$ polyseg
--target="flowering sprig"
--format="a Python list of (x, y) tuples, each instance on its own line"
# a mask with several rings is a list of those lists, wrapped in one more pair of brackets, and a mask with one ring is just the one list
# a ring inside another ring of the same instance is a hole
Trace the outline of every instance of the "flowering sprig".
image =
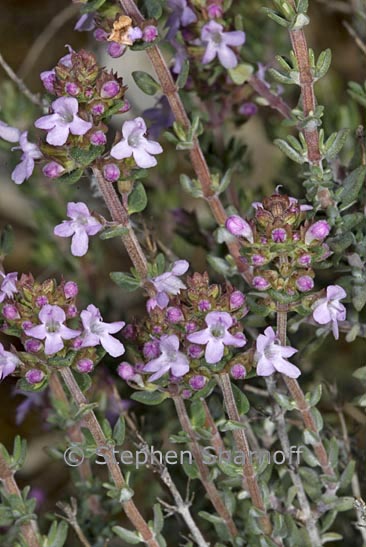
[(82, 257), (88, 252), (89, 237), (98, 234), (103, 228), (103, 226), (96, 217), (91, 214), (86, 204), (82, 202), (75, 203), (70, 201), (67, 205), (67, 215), (71, 220), (65, 220), (54, 228), (54, 235), (61, 237), (68, 237), (72, 236), (71, 253), (75, 256)]

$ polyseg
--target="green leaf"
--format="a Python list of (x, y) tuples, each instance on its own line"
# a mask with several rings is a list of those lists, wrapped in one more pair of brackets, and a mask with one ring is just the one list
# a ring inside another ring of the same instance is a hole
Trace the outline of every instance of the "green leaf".
[(343, 472), (342, 473), (340, 479), (340, 488), (344, 489), (348, 487), (350, 484), (354, 475), (356, 462), (352, 459), (347, 465)]
[(127, 228), (123, 226), (115, 226), (117, 227), (110, 228), (101, 232), (100, 236), (100, 239), (105, 240), (125, 235), (128, 233), (128, 228)]
[(249, 411), (250, 405), (249, 401), (245, 394), (234, 384), (232, 384), (232, 387), (236, 404), (240, 415), (246, 414)]
[(326, 142), (324, 146), (325, 156), (327, 160), (331, 160), (337, 156), (343, 147), (346, 141), (349, 134), (349, 129), (343, 129), (338, 132), (333, 133)]
[(330, 532), (330, 533), (323, 534), (321, 537), (322, 545), (323, 545), (330, 542), (337, 541), (341, 541), (343, 538), (344, 537), (340, 534), (334, 532)]
[(81, 13), (90, 13), (95, 11), (102, 7), (106, 0), (91, 0), (86, 4), (81, 7)]
[(48, 533), (47, 542), (47, 547), (63, 547), (66, 541), (68, 533), (68, 527), (67, 522), (63, 521), (58, 522), (54, 521), (51, 526)]
[(306, 398), (308, 401), (310, 406), (316, 406), (320, 400), (322, 395), (322, 385), (320, 384), (318, 384), (314, 389), (311, 394), (307, 394)]
[(138, 544), (143, 542), (140, 538), (138, 534), (134, 532), (132, 532), (120, 526), (113, 526), (112, 530), (118, 537), (122, 539), (129, 544)]
[(0, 256), (5, 256), (11, 253), (11, 252), (13, 248), (14, 238), (14, 234), (13, 229), (11, 225), (5, 225), (5, 226), (2, 231), (0, 237)]
[(162, 0), (143, 0), (144, 11), (145, 11), (148, 17), (149, 18), (158, 19), (161, 17), (162, 13), (162, 7), (163, 5)]
[(236, 85), (243, 85), (246, 81), (247, 83), (254, 72), (254, 67), (251, 65), (246, 63), (242, 63), (233, 68), (228, 70), (230, 76), (233, 81)]
[[(75, 147), (70, 150), (70, 155), (75, 161), (77, 165), (84, 168), (91, 164), (92, 162), (102, 154), (104, 150), (104, 146), (91, 146), (89, 150), (85, 150), (81, 148)], [(61, 177), (59, 180), (63, 179)]]
[(198, 514), (200, 517), (209, 522), (213, 524), (221, 524), (225, 522), (222, 517), (220, 517), (214, 514), (203, 511), (200, 511)]
[(273, 78), (278, 82), (282, 84), (289, 85), (296, 83), (293, 79), (292, 77), (287, 76), (283, 74), (277, 70), (272, 68), (272, 69), (267, 70)]
[(191, 412), (191, 421), (192, 425), (194, 428), (198, 428), (203, 427), (206, 421), (206, 415), (205, 410), (203, 404), (201, 400), (197, 399), (198, 400), (192, 401), (190, 408)]
[(315, 71), (315, 76), (316, 80), (317, 80), (325, 76), (329, 69), (331, 64), (332, 58), (332, 53), (330, 49), (329, 48), (322, 52), (321, 52), (317, 61)]
[(84, 169), (76, 169), (68, 173), (67, 173), (58, 178), (57, 177), (57, 181), (65, 184), (74, 184), (79, 181), (83, 174)]
[(360, 166), (347, 176), (343, 183), (343, 190), (340, 196), (340, 200), (343, 208), (347, 207), (347, 206), (356, 201), (365, 181), (366, 173), (366, 166)]
[(142, 183), (138, 182), (134, 187), (132, 191), (128, 197), (128, 211), (129, 215), (143, 211), (147, 205), (147, 197), (145, 189)]
[(136, 392), (131, 395), (131, 398), (134, 400), (147, 405), (157, 405), (162, 403), (168, 396), (167, 394), (159, 391), (139, 391), (141, 392)]
[(145, 93), (149, 95), (153, 95), (160, 90), (160, 84), (149, 74), (143, 71), (135, 71), (131, 73), (137, 86)]
[(155, 534), (159, 534), (162, 530), (164, 525), (164, 519), (162, 511), (160, 504), (156, 503), (153, 507), (154, 517), (154, 530)]
[(305, 162), (305, 158), (304, 155), (295, 150), (288, 142), (282, 139), (275, 139), (274, 144), (288, 157), (295, 162), (299, 164), (303, 164)]
[(225, 420), (220, 426), (220, 431), (224, 432), (229, 431), (233, 431), (246, 428), (244, 427), (246, 426), (242, 423), (237, 421), (231, 420)]
[(140, 287), (140, 281), (130, 274), (122, 272), (111, 272), (110, 277), (118, 286), (130, 292), (134, 291)]
[(112, 433), (113, 438), (116, 443), (117, 446), (122, 446), (125, 438), (125, 421), (123, 416), (120, 416), (117, 421), (113, 429), (113, 435)]
[(187, 81), (189, 75), (190, 63), (188, 59), (185, 59), (184, 63), (183, 63), (181, 72), (180, 72), (176, 82), (177, 87), (180, 89), (184, 88), (185, 85)]

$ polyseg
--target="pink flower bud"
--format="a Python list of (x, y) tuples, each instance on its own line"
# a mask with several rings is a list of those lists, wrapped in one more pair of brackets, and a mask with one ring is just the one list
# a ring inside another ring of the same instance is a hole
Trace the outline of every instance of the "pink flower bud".
[(127, 381), (132, 379), (135, 375), (135, 370), (133, 366), (127, 362), (121, 362), (118, 367), (117, 372), (120, 377), (124, 380)]
[(74, 349), (78, 349), (82, 346), (83, 342), (82, 338), (78, 337), (74, 339), (71, 344)]
[(194, 332), (196, 330), (197, 326), (193, 321), (187, 323), (185, 329), (188, 334)]
[(97, 146), (101, 146), (106, 144), (107, 140), (106, 135), (100, 130), (96, 130), (90, 137), (90, 141), (92, 145)]
[(136, 339), (136, 328), (135, 326), (131, 324), (127, 324), (124, 328), (123, 331), (123, 335), (127, 340), (131, 340), (131, 341)]
[(72, 82), (67, 82), (65, 86), (65, 89), (66, 93), (72, 96), (75, 96), (79, 94), (80, 93), (80, 89), (78, 85), (76, 83)]
[(223, 13), (222, 7), (218, 4), (215, 3), (208, 6), (207, 10), (208, 16), (212, 19), (221, 17)]
[(36, 305), (41, 308), (41, 307), (45, 306), (49, 302), (48, 298), (44, 295), (40, 295), (42, 296), (37, 297), (35, 301)]
[(37, 353), (41, 350), (42, 346), (42, 345), (41, 341), (34, 339), (28, 339), (27, 341), (26, 339), (24, 346), (26, 351), (30, 353)]
[(122, 56), (125, 52), (126, 50), (126, 46), (122, 44), (118, 44), (117, 42), (110, 42), (108, 46), (107, 51), (109, 55), (113, 58), (118, 58)]
[(98, 28), (94, 30), (93, 34), (95, 39), (98, 41), (102, 42), (107, 41), (108, 35), (103, 29), (99, 28)]
[(146, 342), (143, 347), (143, 354), (146, 359), (151, 360), (156, 358), (160, 355), (159, 342), (156, 340), (153, 340)]
[(307, 254), (304, 254), (300, 256), (297, 261), (300, 266), (308, 267), (311, 263), (312, 259), (311, 255)]
[(115, 97), (120, 91), (120, 87), (118, 83), (114, 80), (110, 80), (103, 84), (100, 95), (103, 98), (109, 99)]
[(21, 318), (20, 317), (20, 316), (17, 309), (15, 305), (12, 305), (8, 304), (10, 305), (5, 305), (2, 310), (3, 315), (5, 319), (9, 320), (13, 320)]
[(197, 375), (190, 378), (189, 383), (190, 386), (193, 390), (197, 391), (203, 389), (203, 388), (205, 385), (207, 380), (205, 376), (199, 375)]
[(243, 365), (239, 364), (236, 364), (232, 366), (230, 372), (232, 377), (237, 380), (243, 379), (246, 375), (246, 369)]
[(286, 231), (282, 228), (277, 228), (273, 230), (271, 235), (272, 239), (275, 243), (280, 243), (284, 242), (287, 238), (287, 236)]
[(230, 299), (230, 309), (236, 309), (242, 306), (245, 302), (245, 295), (240, 291), (235, 291), (231, 294)]
[(103, 166), (103, 174), (105, 179), (109, 182), (114, 182), (118, 180), (120, 176), (120, 170), (118, 166), (114, 163), (109, 163)]
[(321, 220), (316, 222), (308, 228), (305, 234), (305, 243), (310, 244), (314, 240), (318, 240), (322, 241), (327, 237), (330, 232), (330, 226), (327, 221)]
[(142, 34), (143, 41), (148, 43), (152, 42), (157, 38), (158, 34), (158, 29), (155, 27), (157, 26), (149, 25), (143, 29), (143, 36)]
[(131, 106), (128, 100), (126, 98), (123, 105), (118, 112), (121, 113), (125, 113), (129, 111), (131, 107)]
[(36, 384), (40, 383), (43, 379), (45, 375), (44, 372), (38, 369), (30, 369), (25, 375), (26, 381), (30, 384)]
[(254, 115), (258, 112), (258, 108), (256, 104), (252, 102), (245, 102), (240, 106), (239, 111), (239, 113), (247, 117), (250, 117)]
[(258, 290), (263, 291), (268, 289), (269, 287), (270, 289), (270, 284), (264, 277), (260, 276), (255, 276), (252, 281), (253, 287)]
[(175, 307), (171, 307), (167, 309), (166, 313), (166, 317), (169, 322), (174, 324), (179, 322), (183, 320), (184, 318), (182, 311), (179, 308)]
[(54, 70), (49, 70), (51, 71), (45, 71), (40, 74), (40, 77), (43, 84), (46, 90), (50, 93), (54, 94), (55, 92), (54, 85), (56, 81), (56, 75)]
[(192, 393), (189, 389), (185, 389), (182, 391), (182, 395), (183, 399), (187, 399), (191, 397)]
[(77, 283), (73, 282), (74, 281), (70, 281), (64, 284), (64, 294), (67, 299), (76, 297), (79, 291)]
[(305, 275), (300, 277), (296, 280), (296, 285), (299, 291), (302, 292), (306, 292), (312, 290), (314, 286), (314, 283), (313, 279), (309, 276)]
[(42, 173), (48, 178), (58, 178), (64, 171), (65, 170), (62, 165), (61, 165), (56, 162), (52, 161), (47, 163), (43, 166)]
[(143, 34), (142, 30), (138, 27), (132, 27), (128, 32), (128, 36), (132, 42), (142, 39), (143, 35)]
[(68, 318), (73, 318), (77, 316), (78, 312), (78, 310), (76, 306), (75, 305), (71, 305), (67, 307), (66, 314)]
[(76, 365), (77, 370), (82, 373), (88, 373), (92, 371), (93, 369), (93, 361), (89, 359), (85, 358), (79, 360)]
[(195, 344), (191, 344), (188, 348), (188, 356), (193, 359), (197, 359), (201, 357), (203, 354), (203, 349), (202, 347)]
[(203, 312), (207, 311), (211, 309), (211, 303), (207, 300), (201, 300), (200, 302), (199, 300), (198, 306), (199, 310)]
[(228, 231), (233, 235), (238, 237), (242, 237), (246, 238), (249, 242), (253, 243), (254, 242), (252, 230), (248, 222), (243, 219), (237, 215), (231, 215), (227, 220), (225, 226)]
[(102, 115), (104, 113), (105, 109), (103, 103), (96, 103), (91, 107), (91, 111), (93, 115), (98, 116)]
[(262, 257), (264, 256), (258, 254), (254, 254), (252, 257), (252, 264), (257, 267), (262, 266), (266, 261), (265, 257)]

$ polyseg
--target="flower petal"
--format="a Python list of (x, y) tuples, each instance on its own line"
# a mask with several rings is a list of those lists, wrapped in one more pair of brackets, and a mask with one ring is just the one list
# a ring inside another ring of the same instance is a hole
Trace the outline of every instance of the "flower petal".
[(224, 352), (224, 344), (219, 340), (211, 337), (207, 344), (205, 352), (205, 358), (206, 362), (210, 364), (214, 364), (218, 362), (222, 359)]
[(72, 255), (79, 257), (83, 256), (88, 252), (89, 239), (87, 234), (85, 230), (77, 230), (72, 238), (71, 251)]
[(101, 336), (100, 341), (102, 346), (106, 351), (107, 353), (113, 357), (118, 357), (124, 354), (125, 350), (124, 346), (120, 341), (108, 334)]
[(265, 357), (263, 356), (259, 359), (256, 370), (258, 376), (269, 376), (275, 372), (275, 369), (271, 361), (270, 361)]
[(277, 371), (291, 378), (296, 378), (300, 376), (301, 374), (301, 370), (297, 367), (286, 360), (284, 359), (275, 360), (277, 361), (273, 363)]

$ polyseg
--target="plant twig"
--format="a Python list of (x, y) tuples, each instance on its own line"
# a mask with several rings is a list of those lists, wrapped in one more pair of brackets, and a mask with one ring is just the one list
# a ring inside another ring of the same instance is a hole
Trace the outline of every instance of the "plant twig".
[(84, 534), (77, 520), (77, 502), (75, 498), (71, 497), (70, 504), (68, 504), (61, 502), (57, 502), (56, 506), (64, 512), (66, 516), (60, 515), (56, 515), (67, 521), (75, 532), (81, 544), (85, 547), (91, 547), (91, 545)]
[(271, 108), (276, 110), (281, 113), (284, 118), (289, 119), (292, 117), (291, 109), (287, 103), (279, 96), (272, 93), (268, 86), (261, 79), (254, 75), (252, 75), (248, 82), (251, 87), (255, 90), (257, 94), (264, 98), (268, 103)]
[(190, 439), (189, 445), (200, 474), (200, 479), (207, 493), (210, 500), (216, 511), (221, 517), (225, 523), (231, 536), (235, 538), (238, 537), (238, 531), (234, 522), (218, 491), (210, 478), (208, 469), (203, 460), (200, 447), (196, 439), (196, 436), (187, 413), (184, 401), (179, 395), (173, 398), (180, 423), (183, 429)]
[[(0, 480), (6, 493), (17, 497), (22, 505), (23, 505), (22, 497), (13, 472), (0, 451)], [(20, 525), (21, 533), (25, 540), (28, 547), (41, 547), (39, 539), (38, 527), (35, 520), (31, 520)]]
[(5, 60), (0, 53), (0, 64), (6, 73), (9, 77), (16, 85), (22, 94), (31, 102), (36, 106), (43, 107), (42, 101), (38, 95), (32, 93), (29, 89), (24, 83), (21, 78), (18, 77), (10, 66)]
[[(123, 509), (127, 517), (136, 529), (141, 535), (145, 544), (151, 547), (160, 547), (147, 523), (140, 513), (132, 499), (122, 502)], [(80, 409), (87, 404), (87, 400), (76, 381), (70, 368), (65, 367), (60, 370), (60, 374), (68, 389), (75, 405)], [(108, 443), (104, 433), (93, 411), (89, 411), (83, 417), (83, 422), (92, 435), (98, 447), (107, 447)], [(122, 491), (122, 489), (127, 488), (127, 484), (116, 459), (109, 456), (106, 461), (110, 476), (117, 489)]]
[(206, 425), (210, 430), (212, 435), (211, 440), (216, 453), (218, 455), (223, 452), (224, 452), (225, 448), (221, 435), (212, 416), (211, 412), (205, 399), (203, 397), (201, 400), (205, 414), (206, 418)]
[[(162, 90), (168, 101), (177, 122), (181, 124), (186, 130), (190, 129), (190, 122), (178, 92), (177, 87), (172, 77), (166, 62), (158, 46), (152, 46), (147, 49), (147, 53), (153, 65), (161, 85)], [(195, 136), (193, 140), (193, 145), (190, 151), (190, 157), (194, 171), (201, 186), (204, 198), (208, 204), (218, 225), (224, 225), (227, 217), (224, 207), (218, 195), (215, 194), (212, 188), (212, 184), (210, 172), (198, 140)], [(239, 271), (246, 280), (250, 283), (251, 274), (247, 266), (240, 260), (240, 246), (237, 241), (232, 241), (227, 244), (230, 253), (234, 259)], [(120, 0), (124, 12), (133, 19), (136, 24), (140, 24), (144, 22), (144, 18), (133, 0)]]

